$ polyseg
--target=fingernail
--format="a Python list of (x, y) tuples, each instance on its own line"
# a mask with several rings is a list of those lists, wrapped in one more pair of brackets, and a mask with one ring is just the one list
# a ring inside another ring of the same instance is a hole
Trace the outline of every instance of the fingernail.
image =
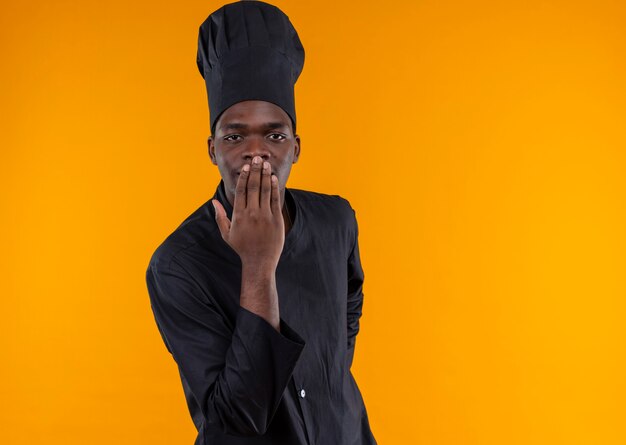
[(242, 169), (242, 170), (247, 172), (249, 170), (250, 166), (249, 164), (245, 164)]
[(269, 167), (269, 162), (265, 161), (263, 164), (263, 168), (266, 169), (270, 168)]
[(262, 159), (258, 156), (255, 156), (253, 159), (253, 163), (255, 164), (259, 164), (261, 160)]

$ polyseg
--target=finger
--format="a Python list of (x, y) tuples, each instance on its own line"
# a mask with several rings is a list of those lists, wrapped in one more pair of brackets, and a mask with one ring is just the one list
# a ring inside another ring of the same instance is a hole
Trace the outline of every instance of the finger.
[(250, 169), (250, 174), (248, 179), (247, 190), (247, 208), (259, 208), (259, 196), (261, 176), (261, 169), (262, 165), (260, 156), (255, 156), (252, 161), (252, 165)]
[(227, 239), (230, 229), (231, 224), (221, 203), (218, 200), (214, 199), (212, 201), (215, 211), (215, 218), (219, 229), (223, 239)]
[(261, 188), (260, 207), (271, 214), (271, 166), (269, 162), (265, 161), (263, 165), (261, 180)]
[(271, 209), (273, 215), (278, 215), (282, 217), (282, 213), (280, 205), (280, 194), (279, 190), (278, 179), (276, 175), (272, 174), (271, 177)]
[(233, 211), (238, 213), (243, 210), (246, 206), (246, 192), (247, 184), (250, 173), (250, 164), (245, 164), (242, 168), (236, 185), (235, 194), (234, 198)]

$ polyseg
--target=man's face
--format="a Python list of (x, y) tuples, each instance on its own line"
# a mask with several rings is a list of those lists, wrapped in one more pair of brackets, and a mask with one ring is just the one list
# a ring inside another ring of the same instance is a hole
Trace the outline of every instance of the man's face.
[(227, 197), (232, 206), (234, 202), (235, 189), (239, 173), (244, 165), (250, 163), (255, 156), (259, 156), (271, 164), (271, 172), (278, 177), (281, 200), (281, 207), (284, 202), (284, 191), (292, 166), (298, 159), (300, 151), (300, 137), (293, 134), (291, 120), (286, 112), (277, 105), (264, 101), (252, 100), (237, 103), (225, 110), (216, 123), (215, 134), (208, 138), (209, 152), (212, 163), (216, 165), (224, 182)]

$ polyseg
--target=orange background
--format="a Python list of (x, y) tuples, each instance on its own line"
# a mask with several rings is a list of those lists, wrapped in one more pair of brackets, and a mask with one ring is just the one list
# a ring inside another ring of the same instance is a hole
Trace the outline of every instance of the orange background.
[[(293, 1), (276, 2), (291, 18), (304, 44), (307, 59), (296, 90), (301, 156), (287, 185), (346, 197), (358, 213), (362, 261), (366, 275), (364, 310), (353, 369), (379, 444), (487, 444), (625, 444), (626, 354), (626, 134), (626, 8), (621, 1)], [(192, 444), (195, 435), (174, 361), (166, 351), (153, 320), (145, 284), (145, 268), (155, 247), (190, 213), (212, 196), (220, 177), (207, 156), (208, 110), (205, 87), (195, 63), (198, 26), (221, 1), (158, 2), (8, 1), (0, 6), (2, 194), (0, 438), (2, 444)]]

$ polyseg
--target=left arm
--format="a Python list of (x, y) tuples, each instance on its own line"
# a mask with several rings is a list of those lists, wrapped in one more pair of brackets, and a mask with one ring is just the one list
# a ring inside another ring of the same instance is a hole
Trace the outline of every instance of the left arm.
[(347, 265), (348, 269), (347, 321), (347, 329), (348, 367), (352, 365), (357, 334), (358, 334), (360, 326), (359, 321), (362, 314), (364, 273), (361, 265), (358, 241), (358, 225), (354, 211), (352, 210), (353, 215), (354, 233), (354, 243), (349, 256)]

